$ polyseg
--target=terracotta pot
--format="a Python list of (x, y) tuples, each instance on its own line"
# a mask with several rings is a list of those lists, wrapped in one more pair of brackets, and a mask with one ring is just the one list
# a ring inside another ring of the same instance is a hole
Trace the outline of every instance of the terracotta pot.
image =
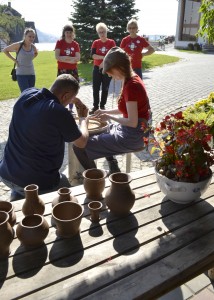
[(32, 185), (29, 185), (24, 188), (25, 196), (25, 201), (22, 207), (22, 211), (25, 216), (30, 215), (36, 214), (43, 215), (43, 214), (45, 210), (45, 205), (43, 201), (38, 195), (38, 186), (34, 184), (30, 184)]
[(57, 204), (53, 207), (52, 216), (55, 222), (57, 230), (57, 235), (65, 238), (69, 238), (79, 233), (80, 231), (80, 226), (82, 218), (83, 213), (83, 209), (81, 205), (77, 203), (69, 201), (65, 201), (67, 202), (62, 202)]
[(86, 197), (90, 200), (100, 200), (104, 197), (102, 197), (102, 192), (104, 191), (105, 185), (106, 172), (104, 170), (93, 168), (94, 169), (89, 169), (84, 171), (83, 174), (84, 180), (83, 182), (84, 188), (86, 192)]
[(176, 203), (182, 204), (186, 204), (191, 202), (201, 197), (202, 194), (206, 191), (210, 184), (212, 177), (212, 173), (210, 170), (210, 176), (206, 179), (202, 181), (194, 183), (184, 182), (180, 182), (172, 180), (163, 175), (161, 175), (155, 168), (155, 171), (157, 183), (162, 193), (166, 195), (168, 199)]
[(8, 213), (9, 215), (9, 219), (8, 223), (9, 222), (11, 226), (14, 226), (16, 222), (16, 215), (14, 211), (14, 207), (11, 202), (7, 202), (7, 201), (0, 200), (0, 211), (4, 211)]
[(52, 207), (61, 202), (68, 201), (72, 201), (78, 203), (78, 201), (76, 197), (71, 195), (71, 191), (70, 189), (66, 187), (63, 187), (61, 188), (57, 191), (58, 195), (52, 202)]
[(99, 215), (102, 207), (102, 203), (98, 201), (93, 201), (89, 203), (88, 206), (91, 216), (91, 221), (96, 223), (99, 222), (100, 218)]
[(130, 211), (134, 204), (135, 200), (135, 195), (131, 188), (129, 184), (132, 180), (131, 176), (129, 174), (125, 173), (114, 173), (109, 176), (109, 181), (110, 179), (111, 184), (110, 188), (106, 191), (105, 200), (106, 204), (112, 213), (118, 216), (123, 216), (129, 214)]
[(23, 219), (18, 225), (16, 231), (17, 237), (24, 246), (27, 247), (33, 248), (41, 246), (43, 243), (48, 234), (49, 230), (49, 226), (47, 222), (43, 216), (36, 214), (32, 215), (29, 215), (23, 218)]
[(12, 243), (14, 234), (13, 230), (9, 222), (9, 215), (8, 213), (4, 211), (0, 211), (0, 260), (8, 258), (8, 257), (10, 253), (10, 244)]

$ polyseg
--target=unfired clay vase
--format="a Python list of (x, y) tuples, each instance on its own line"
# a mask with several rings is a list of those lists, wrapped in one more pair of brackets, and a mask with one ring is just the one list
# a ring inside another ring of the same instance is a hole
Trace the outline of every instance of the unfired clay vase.
[(22, 211), (25, 216), (30, 215), (36, 214), (43, 215), (43, 214), (45, 210), (45, 205), (43, 201), (38, 195), (38, 186), (34, 184), (30, 184), (32, 185), (29, 185), (24, 188), (25, 196), (25, 201), (22, 207)]
[(89, 169), (84, 171), (83, 174), (84, 180), (83, 182), (84, 188), (86, 192), (86, 196), (88, 199), (94, 201), (92, 200), (98, 201), (102, 199), (102, 192), (104, 191), (105, 185), (106, 172), (104, 170), (93, 168), (94, 169)]
[(16, 231), (17, 237), (24, 246), (27, 247), (33, 248), (41, 246), (43, 243), (48, 234), (49, 230), (49, 226), (47, 222), (43, 216), (36, 214), (32, 215), (29, 215), (24, 217), (22, 221), (18, 224)]
[(69, 201), (65, 201), (67, 202), (62, 202), (57, 204), (53, 207), (52, 216), (55, 222), (57, 230), (57, 235), (65, 238), (69, 238), (79, 233), (80, 231), (80, 226), (82, 218), (83, 213), (83, 209), (81, 205), (77, 203)]
[(106, 192), (105, 198), (106, 204), (112, 213), (118, 216), (123, 216), (129, 214), (130, 211), (134, 204), (135, 200), (135, 195), (131, 188), (130, 187), (129, 183), (130, 183), (132, 179), (130, 175), (126, 173), (114, 173), (109, 176), (109, 179), (111, 183), (110, 187)]
[(68, 201), (72, 201), (78, 203), (78, 201), (76, 197), (71, 195), (71, 191), (70, 189), (66, 187), (63, 187), (61, 188), (57, 191), (58, 195), (52, 202), (52, 207), (61, 202)]
[(8, 258), (8, 257), (10, 253), (10, 245), (12, 242), (14, 234), (13, 230), (9, 222), (9, 215), (8, 213), (4, 211), (0, 211), (0, 260)]
[(99, 222), (100, 218), (100, 216), (99, 215), (102, 207), (102, 203), (99, 201), (93, 201), (89, 203), (88, 206), (91, 216), (91, 221), (97, 223)]
[(9, 215), (9, 219), (8, 223), (9, 222), (11, 226), (14, 226), (16, 222), (16, 215), (14, 211), (14, 207), (11, 202), (7, 202), (7, 201), (0, 200), (0, 211), (4, 211), (8, 213)]

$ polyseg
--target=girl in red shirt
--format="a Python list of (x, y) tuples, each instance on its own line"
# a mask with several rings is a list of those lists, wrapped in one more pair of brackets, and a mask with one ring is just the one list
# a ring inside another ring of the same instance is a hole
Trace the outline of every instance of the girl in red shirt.
[(143, 138), (148, 135), (148, 130), (145, 131), (141, 128), (145, 128), (149, 119), (149, 105), (148, 98), (143, 81), (140, 78), (132, 69), (129, 56), (125, 51), (118, 47), (113, 47), (107, 54), (103, 62), (103, 72), (117, 80), (121, 80), (123, 84), (121, 92), (118, 98), (118, 108), (111, 110), (104, 110), (100, 109), (95, 112), (95, 118), (98, 118), (102, 121), (115, 121), (109, 124), (109, 132), (89, 137), (86, 147), (83, 150), (74, 146), (74, 151), (79, 161), (85, 169), (94, 168), (96, 167), (93, 160), (103, 157), (106, 157), (109, 165), (110, 173), (119, 172), (117, 161), (113, 156), (116, 155), (136, 151), (144, 146), (144, 142)]
[[(93, 107), (89, 113), (89, 114), (93, 114), (99, 107), (99, 105), (101, 109), (105, 109), (105, 105), (107, 101), (108, 91), (111, 79), (107, 74), (103, 74), (102, 72), (103, 66), (103, 60), (106, 54), (110, 49), (116, 45), (114, 40), (110, 39), (107, 38), (107, 33), (108, 29), (106, 25), (103, 23), (98, 23), (96, 26), (96, 30), (99, 36), (99, 39), (95, 40), (92, 45), (91, 50), (91, 52), (94, 64), (93, 73)], [(101, 100), (99, 95), (100, 89), (102, 85)]]
[[(128, 53), (131, 58), (131, 61), (132, 67), (136, 74), (138, 74), (142, 80), (142, 60), (144, 56), (146, 56), (150, 55), (155, 51), (153, 47), (149, 44), (147, 40), (137, 34), (138, 30), (138, 24), (136, 20), (132, 19), (128, 22), (127, 26), (127, 30), (130, 34), (130, 35), (122, 39), (120, 46), (120, 47)], [(142, 53), (142, 52), (144, 48), (148, 50), (147, 51)]]

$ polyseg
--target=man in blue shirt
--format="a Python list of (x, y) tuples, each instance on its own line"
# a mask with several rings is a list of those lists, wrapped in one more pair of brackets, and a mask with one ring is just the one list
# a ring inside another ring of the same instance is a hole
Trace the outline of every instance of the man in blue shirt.
[[(38, 184), (40, 193), (44, 193), (56, 190), (62, 186), (70, 186), (69, 181), (58, 172), (63, 162), (65, 142), (73, 142), (77, 147), (84, 148), (88, 140), (87, 117), (88, 110), (84, 104), (76, 97), (79, 89), (79, 83), (70, 75), (64, 74), (59, 76), (51, 86), (50, 90), (43, 88), (41, 90), (34, 88), (27, 89), (21, 95), (14, 106), (12, 118), (9, 129), (9, 137), (5, 149), (3, 158), (0, 163), (0, 176), (2, 181), (12, 189), (11, 200), (15, 200), (24, 197), (24, 186), (31, 184)], [(82, 112), (82, 118), (80, 118), (80, 127), (78, 127), (73, 117), (65, 107), (71, 103), (75, 104)]]

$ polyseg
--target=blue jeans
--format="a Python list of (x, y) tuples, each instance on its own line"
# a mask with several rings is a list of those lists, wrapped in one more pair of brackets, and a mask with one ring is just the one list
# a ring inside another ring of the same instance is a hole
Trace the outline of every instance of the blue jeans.
[(27, 89), (35, 86), (35, 75), (17, 75), (17, 79), (20, 90), (22, 92)]
[(142, 79), (143, 79), (142, 70), (141, 68), (135, 68), (133, 69), (136, 74)]
[[(71, 185), (68, 180), (66, 176), (64, 174), (60, 173), (60, 181), (58, 185), (52, 188), (45, 190), (39, 190), (39, 194), (43, 194), (51, 192), (56, 191), (60, 188), (63, 187), (71, 187)], [(4, 179), (0, 177), (0, 180), (13, 191), (14, 191), (18, 194), (24, 198), (25, 194), (24, 192), (24, 188), (17, 185)]]

